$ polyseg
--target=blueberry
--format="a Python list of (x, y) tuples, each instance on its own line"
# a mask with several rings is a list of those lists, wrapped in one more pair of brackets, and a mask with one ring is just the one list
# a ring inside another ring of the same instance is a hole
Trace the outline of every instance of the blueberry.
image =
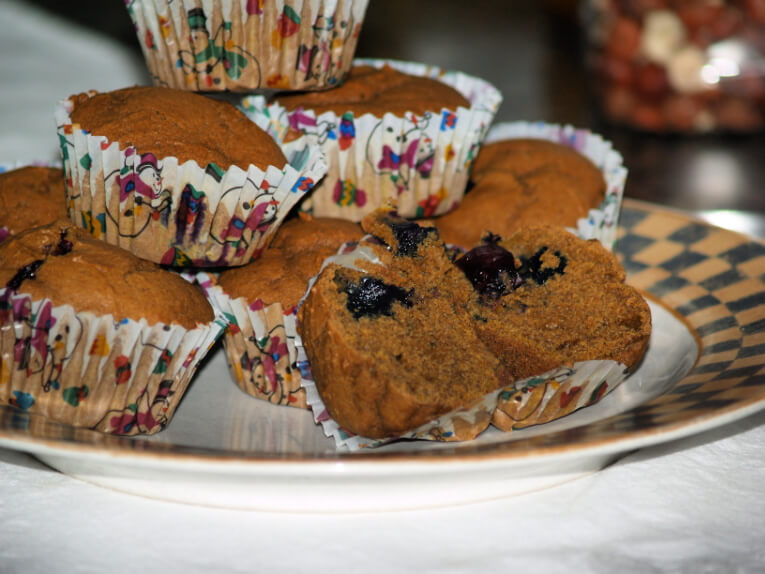
[(358, 283), (342, 277), (336, 277), (335, 280), (347, 296), (346, 306), (356, 320), (364, 316), (374, 317), (380, 315), (393, 316), (393, 304), (398, 301), (407, 307), (411, 307), (414, 290), (407, 290), (392, 284), (386, 283), (380, 279), (369, 276), (363, 276)]
[(529, 278), (539, 285), (543, 285), (548, 280), (556, 274), (563, 275), (567, 265), (567, 258), (557, 250), (553, 253), (558, 259), (558, 266), (543, 268), (542, 257), (549, 247), (543, 245), (535, 254), (528, 258), (522, 260), (522, 264), (519, 272), (524, 279)]
[(415, 223), (400, 218), (388, 217), (385, 221), (392, 231), (398, 244), (396, 255), (409, 256), (415, 256), (419, 247), (430, 233), (438, 231), (433, 227), (423, 227)]
[(12, 278), (6, 283), (6, 288), (17, 292), (24, 280), (29, 279), (33, 279), (36, 277), (36, 273), (45, 261), (42, 258), (20, 268)]
[(473, 285), (474, 289), (482, 295), (491, 299), (496, 299), (513, 291), (522, 285), (523, 279), (516, 269), (514, 257), (511, 253), (498, 244), (500, 237), (490, 234), (483, 239), (482, 244), (472, 249), (459, 259), (455, 263), (463, 272)]
[(60, 256), (65, 255), (71, 252), (73, 248), (73, 243), (66, 239), (67, 233), (67, 229), (62, 229), (60, 232), (60, 238), (51, 255)]

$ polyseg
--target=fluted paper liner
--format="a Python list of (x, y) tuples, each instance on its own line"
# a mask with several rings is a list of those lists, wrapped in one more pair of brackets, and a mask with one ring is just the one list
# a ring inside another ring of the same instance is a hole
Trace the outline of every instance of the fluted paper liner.
[(313, 90), (330, 88), (341, 82), (351, 65), (368, 0), (175, 0), (127, 0), (126, 6), (136, 28), (137, 37), (155, 84), (192, 91), (227, 91), (250, 92), (259, 89), (284, 90)]
[(49, 299), (33, 300), (30, 296), (3, 288), (0, 292), (0, 402), (68, 424), (111, 433), (129, 435), (154, 433), (165, 427), (172, 417), (198, 365), (225, 327), (225, 320), (219, 315), (212, 322), (188, 329), (176, 324), (148, 324), (145, 319), (116, 321), (111, 315), (100, 316), (90, 312), (78, 312), (68, 305), (54, 306)]
[(327, 175), (300, 207), (319, 217), (337, 217), (356, 221), (392, 200), (401, 216), (422, 218), (442, 214), (456, 207), (464, 195), (470, 168), (502, 99), (498, 90), (486, 81), (461, 73), (417, 63), (382, 60), (356, 59), (354, 65), (390, 66), (405, 73), (437, 79), (453, 87), (470, 101), (470, 108), (432, 110), (422, 115), (407, 112), (403, 117), (390, 114), (379, 117), (368, 113), (356, 118), (352, 113), (338, 115), (330, 110), (317, 116), (313, 111), (300, 109), (288, 113), (276, 100), (268, 104), (264, 96), (247, 96), (242, 101), (242, 108), (257, 124), (281, 142), (296, 135), (303, 135), (321, 146), (326, 155), (329, 168)]
[(280, 302), (266, 305), (259, 298), (249, 302), (245, 297), (232, 298), (206, 273), (197, 273), (196, 278), (212, 305), (226, 317), (228, 324), (224, 333), (223, 343), (231, 376), (242, 391), (254, 397), (276, 404), (307, 408), (305, 393), (301, 386), (301, 376), (296, 367), (297, 353), (294, 341), (296, 336), (296, 307), (285, 309)]
[(599, 135), (588, 130), (566, 125), (553, 124), (542, 122), (531, 122), (519, 121), (496, 124), (490, 130), (485, 140), (486, 144), (504, 140), (524, 138), (543, 139), (572, 148), (592, 161), (601, 172), (606, 183), (606, 194), (598, 207), (589, 210), (587, 217), (581, 218), (577, 221), (577, 227), (573, 232), (583, 239), (597, 239), (610, 250), (616, 241), (617, 229), (623, 199), (627, 173), (621, 154), (613, 148), (613, 144)]
[(144, 259), (178, 267), (200, 267), (241, 265), (258, 256), (290, 210), (327, 171), (324, 156), (319, 147), (304, 141), (295, 141), (282, 147), (289, 162), (286, 166), (269, 166), (265, 172), (251, 164), (246, 171), (235, 166), (223, 171), (213, 164), (201, 168), (194, 160), (180, 163), (176, 157), (159, 158), (130, 146), (120, 149), (120, 143), (84, 131), (69, 118), (74, 103), (69, 98), (59, 103), (55, 114), (65, 173), (69, 216), (73, 223), (108, 243), (125, 249)]
[[(351, 450), (379, 446), (400, 438), (442, 441), (462, 441), (474, 439), (491, 424), (500, 430), (507, 431), (547, 422), (564, 416), (580, 408), (596, 403), (615, 388), (627, 377), (628, 371), (625, 365), (612, 360), (594, 360), (577, 362), (570, 366), (562, 366), (542, 374), (517, 381), (486, 395), (474, 403), (445, 414), (401, 436), (376, 439), (361, 437), (342, 428), (331, 417), (312, 378), (310, 366), (302, 340), (298, 335), (295, 340), (297, 362), (308, 404), (311, 408), (316, 422), (321, 425), (326, 436), (334, 438), (337, 446)], [(326, 260), (322, 268), (331, 263), (359, 269), (353, 262), (364, 258), (368, 264), (377, 262), (371, 251), (361, 245), (353, 249), (347, 248)], [(309, 284), (308, 292), (315, 282), (315, 277)]]

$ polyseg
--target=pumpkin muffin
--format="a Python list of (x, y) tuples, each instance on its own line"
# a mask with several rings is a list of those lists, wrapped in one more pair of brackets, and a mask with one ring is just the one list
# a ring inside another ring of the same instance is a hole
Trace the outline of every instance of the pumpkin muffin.
[(37, 166), (26, 166), (0, 173), (0, 241), (8, 234), (15, 234), (29, 228), (50, 223), (58, 219), (67, 218), (64, 176), (61, 168)]
[(301, 94), (277, 94), (269, 103), (262, 97), (246, 97), (242, 101), (245, 112), (281, 142), (303, 135), (320, 145), (325, 153), (329, 167), (328, 175), (300, 207), (316, 216), (341, 218), (359, 222), (367, 213), (392, 202), (403, 217), (430, 217), (452, 210), (464, 193), (470, 166), (501, 101), (501, 94), (489, 83), (477, 78), (420, 64), (387, 60), (357, 60), (347, 80), (334, 90)]
[(588, 158), (568, 146), (540, 139), (510, 139), (484, 145), (474, 164), (468, 192), (457, 209), (430, 222), (437, 227), (445, 242), (469, 248), (479, 241), (484, 232), (490, 231), (504, 237), (526, 226), (544, 224), (575, 228), (579, 218), (586, 217), (589, 210), (598, 206), (605, 196), (606, 183), (602, 173)]
[(364, 234), (359, 225), (348, 221), (328, 218), (313, 218), (305, 213), (283, 224), (270, 246), (259, 259), (245, 266), (224, 271), (219, 278), (217, 287), (207, 289), (208, 295), (234, 319), (225, 331), (224, 344), (232, 377), (241, 389), (252, 396), (278, 404), (307, 408), (304, 390), (300, 386), (299, 371), (295, 370), (296, 352), (294, 344), (296, 307), (308, 288), (309, 280), (317, 274), (326, 258), (335, 254), (344, 243), (359, 241)]
[(196, 0), (177, 0), (171, 3), (158, 4), (152, 0), (126, 0), (126, 6), (135, 26), (139, 42), (155, 84), (198, 92), (252, 92), (259, 89), (298, 90), (314, 90), (331, 88), (341, 82), (351, 66), (368, 0), (341, 0), (327, 3), (323, 0), (302, 0), (298, 2), (279, 0), (217, 0), (201, 3)]
[[(422, 227), (381, 210), (365, 218), (362, 226), (385, 244), (363, 241), (358, 248), (374, 254), (356, 258), (351, 252), (344, 263), (332, 263), (324, 268), (299, 311), (298, 328), (323, 405), (343, 431), (375, 439), (405, 435), (427, 423), (473, 408), (495, 392), (492, 412), (499, 401), (499, 389), (510, 389), (515, 382), (565, 366), (574, 367), (579, 361), (610, 360), (619, 363), (616, 373), (635, 366), (644, 353), (650, 332), (650, 313), (641, 296), (623, 283), (624, 273), (613, 256), (595, 241), (582, 241), (560, 228), (544, 227), (520, 231), (505, 243), (494, 236), (453, 262), (434, 228)], [(493, 412), (481, 424), (474, 422), (472, 437), (485, 428)], [(586, 384), (596, 385), (604, 381), (593, 379)], [(560, 407), (559, 416), (571, 411)]]
[(160, 87), (132, 87), (110, 92), (78, 94), (60, 103), (57, 116), (72, 221), (97, 237), (154, 262), (179, 267), (199, 267), (243, 265), (259, 255), (290, 210), (327, 170), (320, 150), (304, 141), (294, 142), (289, 154), (294, 163), (289, 163), (277, 142), (229, 103), (189, 92)]
[(67, 221), (59, 221), (14, 235), (0, 244), (0, 367), (0, 401), (61, 422), (119, 434), (155, 433), (168, 423), (197, 366), (223, 329), (203, 295), (179, 276), (96, 239)]

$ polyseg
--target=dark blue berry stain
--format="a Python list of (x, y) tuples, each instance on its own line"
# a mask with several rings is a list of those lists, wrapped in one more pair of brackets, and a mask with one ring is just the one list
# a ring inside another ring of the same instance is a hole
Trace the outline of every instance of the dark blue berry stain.
[[(28, 279), (35, 279), (38, 271), (45, 261), (45, 259), (38, 259), (20, 268), (6, 284), (6, 288), (13, 291), (18, 291), (24, 281)], [(65, 255), (71, 252), (73, 248), (73, 243), (66, 239), (67, 233), (67, 229), (60, 230), (60, 237), (55, 246), (51, 245), (45, 245), (44, 250), (46, 255), (61, 256)]]
[(342, 290), (347, 296), (347, 308), (356, 320), (364, 316), (373, 317), (383, 315), (392, 317), (394, 303), (399, 302), (407, 307), (411, 307), (414, 290), (407, 290), (392, 284), (386, 283), (380, 279), (369, 276), (362, 276), (358, 283), (338, 276), (335, 280), (340, 286)]
[(63, 228), (60, 232), (60, 237), (58, 242), (53, 250), (51, 254), (55, 256), (62, 256), (67, 254), (71, 252), (73, 248), (73, 243), (66, 239), (67, 235), (67, 230)]
[(398, 245), (396, 251), (396, 255), (407, 256), (411, 257), (416, 255), (419, 247), (424, 241), (430, 233), (437, 232), (436, 228), (432, 227), (423, 227), (415, 223), (400, 218), (388, 217), (386, 223), (392, 231)]
[(472, 249), (454, 263), (463, 271), (477, 292), (490, 299), (496, 299), (513, 291), (523, 284), (523, 278), (516, 268), (514, 255), (498, 244), (500, 237), (489, 233), (483, 240), (482, 244)]
[(557, 250), (553, 252), (559, 261), (557, 267), (543, 267), (542, 257), (548, 250), (548, 246), (542, 246), (535, 254), (528, 258), (522, 258), (522, 264), (519, 270), (520, 275), (524, 278), (529, 278), (539, 285), (543, 285), (544, 283), (555, 275), (563, 275), (567, 264), (567, 258)]
[(44, 262), (44, 259), (38, 259), (20, 268), (16, 273), (6, 284), (6, 288), (13, 291), (18, 291), (18, 290), (23, 282), (28, 279), (32, 279), (36, 278), (36, 274), (37, 272)]

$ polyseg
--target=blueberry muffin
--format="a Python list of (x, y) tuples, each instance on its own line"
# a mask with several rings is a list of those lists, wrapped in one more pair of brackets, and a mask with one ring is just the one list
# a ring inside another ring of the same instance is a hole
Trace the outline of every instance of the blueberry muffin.
[(542, 227), (522, 230), (502, 242), (498, 236), (488, 236), (481, 245), (454, 260), (441, 241), (437, 230), (399, 219), (389, 212), (379, 211), (367, 217), (362, 226), (379, 240), (360, 244), (369, 254), (326, 266), (298, 312), (298, 328), (320, 396), (330, 414), (343, 430), (369, 438), (396, 437), (455, 410), (471, 408), (488, 394), (513, 383), (578, 361), (612, 360), (632, 369), (644, 354), (650, 332), (650, 314), (644, 299), (624, 282), (624, 273), (613, 256), (595, 241), (582, 241), (560, 228)]

